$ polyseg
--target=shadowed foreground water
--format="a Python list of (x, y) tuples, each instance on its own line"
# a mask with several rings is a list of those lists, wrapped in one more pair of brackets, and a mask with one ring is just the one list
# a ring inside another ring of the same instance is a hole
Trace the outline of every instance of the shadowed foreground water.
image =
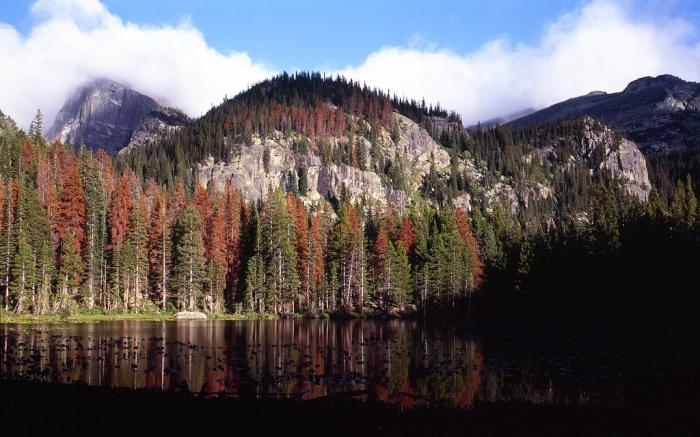
[(154, 322), (132, 321), (72, 324), (1, 325), (0, 377), (63, 383), (79, 382), (98, 386), (190, 391), (205, 396), (221, 396), (249, 399), (266, 397), (304, 399), (334, 396), (350, 396), (388, 402), (406, 409), (418, 406), (445, 406), (467, 409), (484, 402), (518, 402), (544, 404), (619, 406), (649, 395), (672, 376), (694, 379), (699, 362), (696, 336), (681, 337), (651, 330), (640, 335), (632, 330), (615, 330), (555, 324), (533, 327), (528, 324), (503, 327), (501, 323), (476, 329), (453, 324), (424, 324), (418, 321), (328, 320), (280, 320), (276, 321), (206, 321)]

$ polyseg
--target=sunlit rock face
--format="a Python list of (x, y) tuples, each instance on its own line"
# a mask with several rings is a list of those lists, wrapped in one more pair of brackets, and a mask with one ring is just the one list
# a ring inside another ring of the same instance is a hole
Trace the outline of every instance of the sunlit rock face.
[(97, 79), (79, 88), (66, 102), (57, 115), (53, 124), (46, 134), (46, 138), (51, 141), (57, 140), (66, 143), (78, 146), (83, 144), (92, 149), (100, 148), (112, 153), (120, 149), (128, 144), (135, 129), (147, 115), (159, 107), (158, 103), (151, 98), (116, 82), (105, 79)]
[[(432, 166), (443, 177), (450, 173), (450, 155), (426, 131), (409, 119), (399, 114), (394, 114), (399, 130), (399, 138), (392, 138), (391, 133), (383, 129), (377, 134), (379, 149), (384, 161), (400, 165), (404, 185), (399, 187), (375, 170), (342, 164), (324, 163), (312, 146), (307, 153), (294, 152), (293, 143), (301, 138), (277, 133), (268, 139), (254, 136), (249, 143), (237, 145), (227, 162), (215, 162), (212, 157), (197, 166), (198, 182), (205, 187), (213, 184), (213, 189), (221, 190), (228, 180), (249, 200), (258, 200), (265, 197), (268, 192), (280, 186), (287, 188), (290, 183), (298, 187), (300, 175), (305, 174), (307, 190), (304, 198), (311, 203), (323, 198), (347, 198), (353, 202), (361, 200), (383, 204), (391, 204), (399, 208), (409, 206), (411, 195), (420, 189)], [(465, 170), (477, 179), (482, 178), (471, 161), (459, 160), (460, 170)], [(370, 162), (371, 144), (368, 138), (361, 135), (353, 140), (358, 144), (363, 142), (365, 153), (364, 162)], [(347, 137), (330, 138), (333, 146), (349, 142)], [(461, 197), (459, 201), (461, 205), (468, 206), (468, 199)], [(269, 153), (269, 160), (266, 168), (263, 155)]]
[(597, 117), (621, 132), (629, 139), (637, 144), (645, 153), (664, 152), (671, 150), (700, 148), (700, 84), (680, 79), (669, 74), (655, 77), (644, 77), (631, 82), (623, 91), (616, 93), (593, 93), (564, 101), (510, 122), (510, 126), (523, 126), (552, 121), (573, 114), (584, 114)]
[(157, 142), (188, 124), (190, 120), (188, 116), (178, 109), (166, 107), (159, 107), (152, 111), (141, 120), (133, 132), (128, 144), (119, 150), (120, 155), (126, 153), (134, 149), (157, 143)]

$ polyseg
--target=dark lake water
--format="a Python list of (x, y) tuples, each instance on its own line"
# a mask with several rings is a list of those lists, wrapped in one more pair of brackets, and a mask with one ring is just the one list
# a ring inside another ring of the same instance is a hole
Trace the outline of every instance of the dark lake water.
[(659, 396), (674, 396), (677, 387), (694, 387), (700, 366), (698, 333), (643, 325), (631, 327), (560, 321), (534, 324), (526, 321), (499, 320), (477, 326), (398, 320), (382, 321), (280, 320), (276, 321), (205, 321), (155, 322), (131, 321), (71, 324), (0, 325), (0, 377), (68, 383), (78, 382), (101, 386), (191, 391), (200, 395), (251, 398), (265, 397), (307, 399), (329, 396), (349, 396), (386, 401), (407, 409), (421, 405), (442, 405), (459, 408), (471, 408), (485, 402), (516, 402), (579, 405), (617, 406), (649, 400), (660, 402)]

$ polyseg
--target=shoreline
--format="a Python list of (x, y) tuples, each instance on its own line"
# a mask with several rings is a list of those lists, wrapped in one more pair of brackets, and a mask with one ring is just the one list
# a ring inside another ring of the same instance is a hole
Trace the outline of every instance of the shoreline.
[[(91, 312), (71, 314), (72, 315), (52, 314), (41, 315), (33, 314), (17, 314), (10, 312), (0, 311), (0, 324), (29, 324), (72, 323), (93, 323), (111, 321), (177, 321), (175, 317), (176, 312), (113, 313)], [(331, 319), (336, 320), (365, 318), (370, 319), (408, 319), (412, 317), (400, 316), (395, 314), (379, 316), (367, 313), (338, 313), (305, 314), (301, 313), (280, 315), (263, 313), (252, 313), (240, 314), (224, 313), (208, 315), (207, 319), (200, 319), (211, 321), (221, 320), (225, 321), (268, 320), (299, 319)]]

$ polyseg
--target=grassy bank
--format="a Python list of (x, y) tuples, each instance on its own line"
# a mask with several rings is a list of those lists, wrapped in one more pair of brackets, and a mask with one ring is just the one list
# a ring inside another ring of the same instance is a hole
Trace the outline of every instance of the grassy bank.
[[(127, 321), (131, 320), (146, 321), (170, 321), (175, 320), (175, 312), (160, 312), (126, 313), (116, 312), (112, 313), (94, 312), (84, 312), (72, 314), (50, 314), (46, 315), (24, 314), (18, 314), (2, 311), (0, 314), (0, 323), (16, 324), (49, 323), (91, 323), (107, 321)], [(213, 320), (239, 320), (278, 319), (275, 315), (253, 313), (247, 314), (230, 314), (224, 313), (209, 316)]]
[[(170, 321), (175, 320), (175, 311), (134, 313), (94, 311), (69, 314), (49, 314), (45, 315), (27, 314), (18, 314), (0, 310), (0, 323), (16, 324), (49, 323), (90, 323), (106, 321), (126, 321), (130, 320), (149, 321)], [(306, 314), (293, 314), (279, 315), (264, 313), (251, 313), (242, 314), (222, 313), (209, 315), (209, 320), (276, 320), (282, 318), (359, 318), (361, 314), (351, 313), (321, 313), (312, 315)]]
[(74, 323), (82, 323), (106, 321), (131, 320), (174, 320), (174, 313), (167, 312), (127, 313), (113, 313), (91, 312), (68, 314), (49, 314), (45, 315), (25, 314), (17, 314), (4, 311), (0, 313), (0, 323), (63, 323), (67, 322)]

